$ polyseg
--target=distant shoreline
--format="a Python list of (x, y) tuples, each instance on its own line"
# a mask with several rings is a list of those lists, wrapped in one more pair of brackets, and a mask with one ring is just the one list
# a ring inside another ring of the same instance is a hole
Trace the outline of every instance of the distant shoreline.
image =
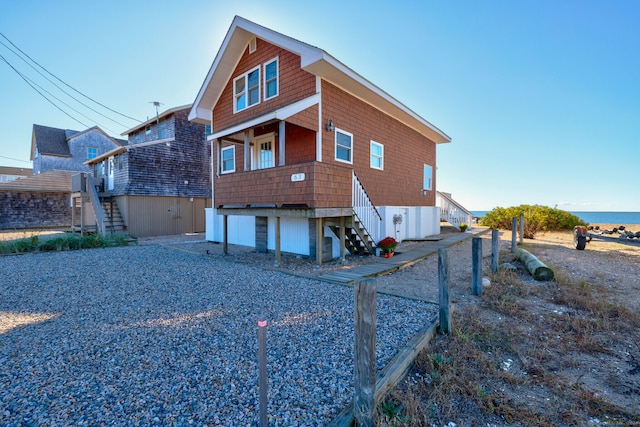
[[(622, 225), (638, 225), (640, 229), (640, 212), (600, 212), (578, 211), (568, 211), (572, 214), (577, 216), (588, 224), (593, 225), (611, 224)], [(489, 211), (470, 211), (474, 217), (481, 218)]]

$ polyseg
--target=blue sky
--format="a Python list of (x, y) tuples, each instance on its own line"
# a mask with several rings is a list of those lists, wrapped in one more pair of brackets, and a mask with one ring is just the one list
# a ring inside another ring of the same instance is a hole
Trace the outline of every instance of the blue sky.
[[(160, 1), (22, 0), (2, 5), (0, 32), (47, 69), (73, 87), (113, 109), (143, 121), (156, 113), (151, 101), (162, 102), (161, 110), (193, 102), (235, 14), (324, 49), (451, 136), (453, 143), (437, 146), (437, 186), (474, 211), (523, 204), (542, 204), (574, 211), (640, 211), (640, 24), (640, 1), (581, 0), (457, 1), (430, 0), (410, 2), (328, 0), (311, 4), (299, 1)], [(0, 59), (0, 166), (29, 167), (32, 124), (80, 130), (86, 127), (64, 114), (41, 97)], [(77, 95), (79, 99), (121, 123), (115, 123), (93, 113), (60, 92), (0, 44), (0, 54), (24, 74), (90, 118), (59, 105), (85, 124), (100, 126), (115, 136), (138, 123), (101, 109)]]

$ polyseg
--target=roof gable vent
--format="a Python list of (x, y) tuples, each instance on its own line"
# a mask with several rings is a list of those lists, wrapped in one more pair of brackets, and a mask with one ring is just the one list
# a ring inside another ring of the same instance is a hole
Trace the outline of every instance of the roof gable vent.
[(249, 42), (249, 53), (251, 54), (255, 52), (257, 48), (257, 46), (256, 37), (253, 37)]

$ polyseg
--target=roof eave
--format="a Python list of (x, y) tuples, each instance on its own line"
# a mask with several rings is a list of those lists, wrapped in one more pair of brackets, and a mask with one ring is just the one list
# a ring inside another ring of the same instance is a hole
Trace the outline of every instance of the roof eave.
[(212, 111), (237, 65), (250, 39), (255, 36), (294, 53), (300, 56), (302, 69), (320, 77), (337, 86), (356, 97), (404, 123), (436, 143), (444, 143), (452, 141), (449, 136), (391, 96), (322, 50), (313, 46), (236, 16), (229, 29), (189, 113), (189, 120), (204, 123), (211, 123)]
[(148, 125), (155, 123), (158, 119), (163, 118), (169, 115), (177, 112), (191, 107), (191, 104), (188, 104), (180, 106), (171, 108), (161, 113), (156, 117), (155, 116), (136, 126), (120, 134), (123, 136), (128, 135), (131, 133), (143, 128)]
[(451, 138), (445, 133), (390, 95), (366, 79), (325, 52), (323, 52), (323, 56), (315, 61), (303, 65), (303, 69), (318, 76), (381, 111), (397, 119), (430, 139), (437, 144), (451, 142)]

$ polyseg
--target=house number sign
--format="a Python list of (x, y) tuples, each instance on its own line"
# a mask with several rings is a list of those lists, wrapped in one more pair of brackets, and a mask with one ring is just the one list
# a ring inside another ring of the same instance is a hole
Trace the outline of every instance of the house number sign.
[(304, 181), (305, 179), (305, 173), (298, 173), (296, 174), (292, 174), (291, 177), (291, 181), (293, 182), (297, 182)]

